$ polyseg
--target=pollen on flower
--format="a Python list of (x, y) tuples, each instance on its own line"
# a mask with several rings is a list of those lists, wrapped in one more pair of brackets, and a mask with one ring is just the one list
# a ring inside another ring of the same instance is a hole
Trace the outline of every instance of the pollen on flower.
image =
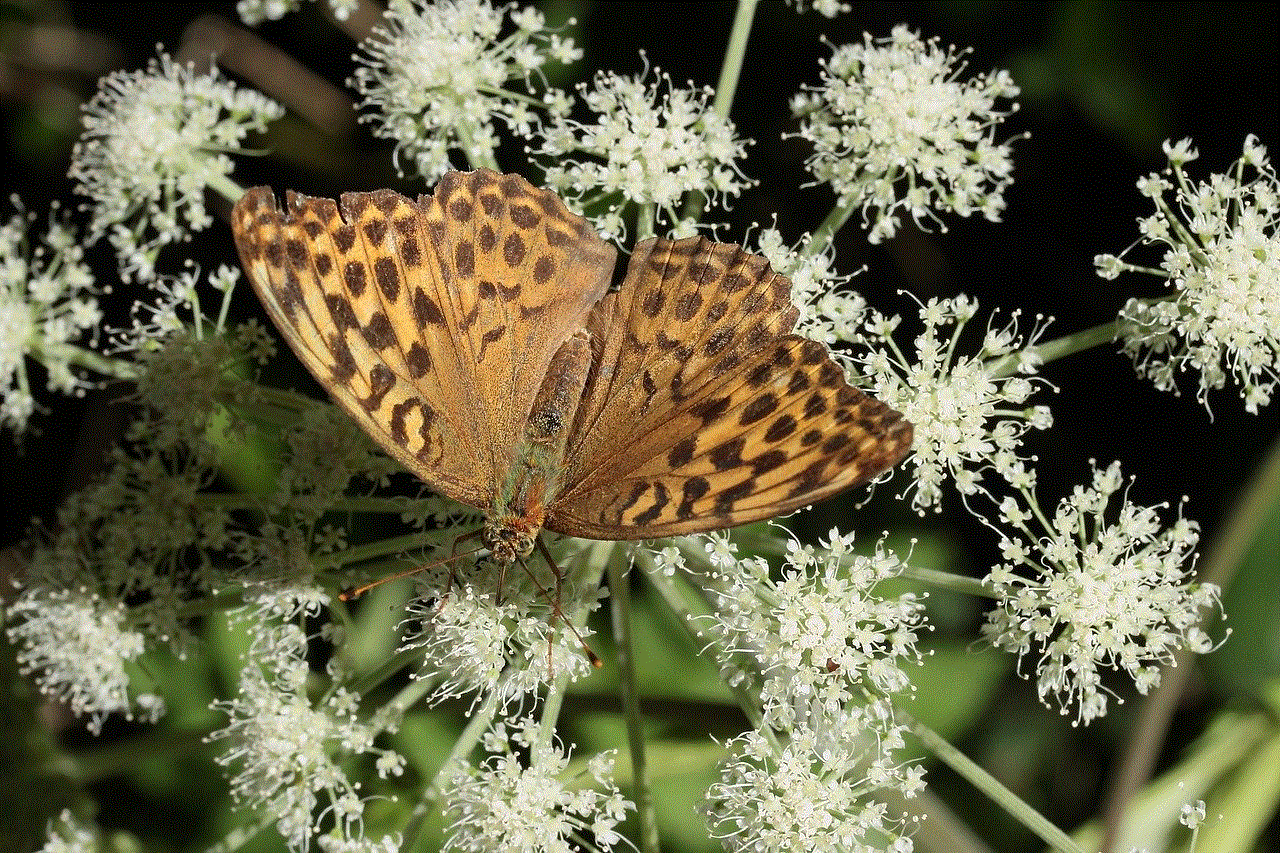
[(109, 714), (120, 714), (126, 718), (154, 722), (163, 713), (163, 705), (153, 697), (130, 696), (128, 666), (144, 653), (147, 637), (128, 623), (128, 609), (120, 601), (111, 601), (86, 588), (61, 589), (43, 585), (29, 586), (7, 609), (9, 639), (17, 646), (17, 661), (21, 674), (34, 674), (37, 685), (47, 696), (67, 703), (74, 714), (88, 716), (88, 728), (96, 734)]
[(610, 851), (625, 840), (616, 830), (629, 811), (635, 808), (612, 782), (614, 760), (610, 754), (595, 755), (586, 766), (594, 786), (584, 786), (578, 775), (569, 772), (570, 753), (552, 738), (542, 738), (538, 721), (523, 716), (510, 725), (498, 722), (485, 736), (482, 743), (489, 754), (479, 766), (455, 766), (445, 785), (445, 809), (449, 824), (444, 850), (462, 853), (489, 853), (493, 851), (527, 851), (531, 853), (569, 853), (580, 850)]
[[(398, 756), (373, 744), (376, 731), (355, 714), (359, 696), (340, 687), (314, 703), (307, 695), (307, 637), (293, 624), (247, 618), (253, 637), (249, 664), (242, 669), (239, 690), (235, 698), (212, 705), (229, 716), (228, 726), (210, 735), (208, 740), (226, 745), (216, 761), (232, 769), (231, 792), (240, 803), (265, 807), (292, 852), (306, 851), (314, 839), (323, 849), (368, 851), (399, 848), (380, 839), (364, 839), (362, 818), (366, 799), (358, 794), (359, 783), (350, 781), (339, 760), (345, 755), (373, 754), (380, 770), (391, 771), (403, 764)], [(321, 822), (327, 815), (332, 826), (321, 836)], [(323, 807), (320, 818), (315, 817), (316, 808)]]
[[(909, 689), (910, 681), (904, 664), (920, 660), (915, 640), (924, 623), (923, 603), (913, 594), (882, 598), (876, 586), (900, 574), (903, 563), (879, 544), (872, 555), (853, 554), (853, 535), (833, 530), (817, 549), (803, 547), (793, 540), (780, 578), (775, 580), (766, 561), (760, 559), (737, 562), (731, 571), (716, 571), (711, 591), (716, 605), (712, 617), (725, 650), (747, 653), (756, 660), (762, 679), (761, 695), (767, 721), (774, 725), (795, 726), (798, 707), (821, 716), (839, 715), (841, 707), (866, 695), (887, 696)], [(722, 664), (734, 663), (730, 655)]]
[(203, 201), (206, 187), (232, 173), (231, 153), (245, 153), (242, 143), (249, 131), (262, 131), (268, 122), (283, 115), (283, 107), (257, 92), (241, 89), (217, 76), (216, 70), (200, 74), (192, 64), (180, 65), (163, 52), (144, 72), (115, 72), (102, 79), (98, 93), (84, 106), (84, 132), (73, 151), (70, 175), (77, 183), (77, 190), (90, 200), (84, 205), (91, 213), (94, 239), (105, 234), (118, 252), (123, 280), (152, 280), (159, 249), (206, 228), (212, 221)]
[[(863, 328), (867, 321), (868, 306), (864, 298), (848, 286), (854, 275), (836, 272), (833, 247), (829, 244), (822, 251), (813, 251), (810, 239), (803, 239), (797, 246), (787, 246), (777, 228), (763, 228), (758, 235), (755, 247), (775, 271), (788, 277), (792, 284), (792, 301), (799, 311), (795, 332), (828, 345), (841, 341), (857, 342), (862, 340)], [(842, 350), (832, 350), (832, 356), (838, 360), (848, 360)]]
[[(546, 688), (548, 681), (563, 676), (574, 682), (593, 671), (576, 636), (555, 618), (545, 594), (514, 573), (507, 573), (498, 589), (498, 573), (492, 571), (458, 584), (447, 573), (427, 583), (426, 592), (408, 606), (405, 623), (406, 631), (401, 650), (418, 649), (422, 662), (414, 677), (429, 680), (435, 685), (428, 698), (434, 702), (470, 695), (478, 698), (496, 691), (503, 706)], [(595, 603), (584, 600), (587, 592), (568, 582), (561, 587), (559, 606), (568, 615)], [(555, 579), (548, 576), (538, 581), (544, 591), (554, 588)], [(584, 638), (591, 634), (585, 627), (577, 629)]]
[[(1158, 272), (1171, 292), (1166, 299), (1131, 299), (1120, 313), (1118, 336), (1140, 375), (1152, 381), (1161, 390), (1178, 392), (1177, 377), (1183, 372), (1197, 375), (1197, 398), (1207, 406), (1208, 391), (1237, 385), (1246, 410), (1253, 414), (1270, 403), (1280, 376), (1280, 217), (1280, 183), (1263, 147), (1251, 136), (1245, 140), (1243, 154), (1229, 171), (1195, 184), (1181, 168), (1197, 156), (1188, 139), (1165, 147), (1170, 178), (1154, 174), (1139, 183), (1140, 190), (1155, 201), (1156, 211), (1138, 222), (1143, 243), (1164, 246)], [(1122, 261), (1122, 256), (1100, 255), (1095, 261), (1102, 278), (1113, 278), (1125, 270), (1152, 273), (1152, 269)]]
[[(253, 26), (268, 20), (279, 20), (287, 14), (298, 10), (301, 6), (302, 0), (238, 0), (236, 8), (240, 18), (247, 26)], [(359, 0), (328, 0), (328, 6), (337, 20), (346, 21), (359, 5)]]
[(869, 350), (853, 359), (860, 364), (870, 390), (876, 397), (902, 413), (914, 426), (912, 502), (917, 511), (940, 510), (944, 484), (950, 477), (963, 496), (982, 491), (982, 472), (988, 468), (1010, 483), (1034, 483), (1034, 472), (1019, 451), (1027, 430), (1047, 428), (1053, 421), (1048, 407), (1027, 404), (1036, 389), (1049, 383), (1033, 375), (1007, 375), (1012, 369), (1034, 375), (1039, 361), (1023, 354), (1041, 338), (1049, 321), (1037, 316), (1030, 330), (1021, 330), (1019, 313), (1015, 311), (1006, 327), (988, 329), (980, 349), (972, 355), (958, 355), (957, 339), (979, 308), (975, 300), (960, 296), (950, 299), (932, 299), (920, 306), (919, 316), (925, 328), (916, 338), (914, 361), (901, 351), (890, 336), (899, 323), (868, 312), (864, 341)]
[[(852, 849), (907, 851), (913, 850), (908, 817), (882, 799), (890, 796), (895, 802), (917, 794), (922, 785), (920, 767), (904, 763), (897, 752), (903, 748), (902, 727), (885, 723), (893, 716), (883, 700), (854, 708), (817, 726), (794, 729), (784, 744), (755, 730), (728, 741), (729, 756), (721, 767), (721, 778), (708, 789), (705, 810), (712, 834), (731, 853)], [(854, 839), (877, 838), (874, 848), (858, 846)]]
[(875, 39), (866, 34), (863, 43), (839, 46), (823, 64), (822, 81), (793, 98), (793, 110), (803, 121), (798, 135), (814, 145), (809, 167), (818, 181), (831, 184), (842, 206), (861, 207), (872, 244), (895, 234), (903, 213), (922, 227), (928, 219), (945, 230), (940, 211), (967, 216), (977, 213), (997, 222), (1004, 207), (1003, 192), (1013, 179), (1010, 142), (995, 143), (994, 130), (1017, 106), (1000, 109), (996, 100), (1016, 97), (1019, 91), (1005, 70), (961, 80), (967, 51), (941, 50), (936, 39), (925, 41), (903, 24), (896, 26), (890, 37)]

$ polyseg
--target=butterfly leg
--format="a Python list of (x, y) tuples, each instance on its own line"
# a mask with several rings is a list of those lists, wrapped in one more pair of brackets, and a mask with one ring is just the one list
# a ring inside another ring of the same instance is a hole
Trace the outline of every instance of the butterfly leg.
[[(601, 660), (585, 642), (571, 621), (566, 618), (561, 608), (563, 579), (564, 575), (547, 548), (540, 534), (535, 540), (535, 545), (552, 571), (556, 581), (556, 589), (553, 604), (553, 627), (555, 618), (561, 619), (577, 639), (593, 668), (600, 668), (602, 664)], [(550, 635), (548, 653), (550, 658)]]

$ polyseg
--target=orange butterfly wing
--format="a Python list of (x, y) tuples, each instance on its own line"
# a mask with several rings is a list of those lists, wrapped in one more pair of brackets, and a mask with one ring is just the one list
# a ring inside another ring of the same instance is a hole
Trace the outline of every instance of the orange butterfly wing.
[(563, 489), (548, 507), (547, 529), (596, 539), (632, 539), (684, 534), (737, 525), (782, 514), (869, 480), (899, 461), (909, 450), (913, 430), (900, 414), (850, 386), (824, 346), (790, 333), (798, 314), (790, 300), (790, 281), (772, 271), (763, 258), (697, 237), (675, 241), (655, 239), (637, 245), (621, 290), (604, 298), (589, 318), (597, 357), (567, 446)]
[(232, 226), (245, 271), (271, 317), (298, 356), (334, 399), (390, 454), (437, 491), (464, 503), (487, 510), (502, 476), (509, 468), (531, 406), (556, 348), (585, 324), (588, 312), (608, 286), (616, 253), (552, 193), (534, 188), (520, 176), (481, 171), (445, 174), (433, 195), (414, 201), (389, 190), (343, 195), (341, 210), (332, 201), (289, 194), (287, 212), (279, 211), (269, 188), (250, 189), (234, 208)]

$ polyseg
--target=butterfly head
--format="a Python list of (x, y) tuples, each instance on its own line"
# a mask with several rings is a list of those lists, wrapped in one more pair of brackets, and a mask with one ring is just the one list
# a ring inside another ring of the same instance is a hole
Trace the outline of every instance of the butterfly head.
[(492, 559), (498, 563), (509, 564), (532, 554), (539, 528), (520, 518), (507, 518), (499, 521), (486, 520), (482, 532), (482, 540), (486, 547), (490, 549)]

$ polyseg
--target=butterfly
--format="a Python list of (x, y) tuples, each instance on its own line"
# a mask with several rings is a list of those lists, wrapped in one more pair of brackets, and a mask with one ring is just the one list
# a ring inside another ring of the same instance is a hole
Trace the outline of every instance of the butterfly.
[(600, 540), (648, 539), (730, 527), (782, 514), (868, 481), (900, 461), (910, 448), (913, 428), (899, 413), (851, 386), (824, 345), (791, 333), (799, 313), (790, 300), (791, 283), (757, 255), (700, 237), (642, 240), (635, 246), (622, 285), (611, 291), (616, 250), (550, 191), (536, 188), (520, 176), (483, 170), (445, 173), (433, 194), (412, 200), (390, 190), (343, 194), (341, 202), (289, 193), (282, 211), (269, 187), (251, 188), (235, 205), (231, 224), (244, 269), (272, 320), (301, 360), (335, 400), (387, 452), (439, 494), (483, 511), (482, 543), (504, 567), (531, 554), (541, 530)]

